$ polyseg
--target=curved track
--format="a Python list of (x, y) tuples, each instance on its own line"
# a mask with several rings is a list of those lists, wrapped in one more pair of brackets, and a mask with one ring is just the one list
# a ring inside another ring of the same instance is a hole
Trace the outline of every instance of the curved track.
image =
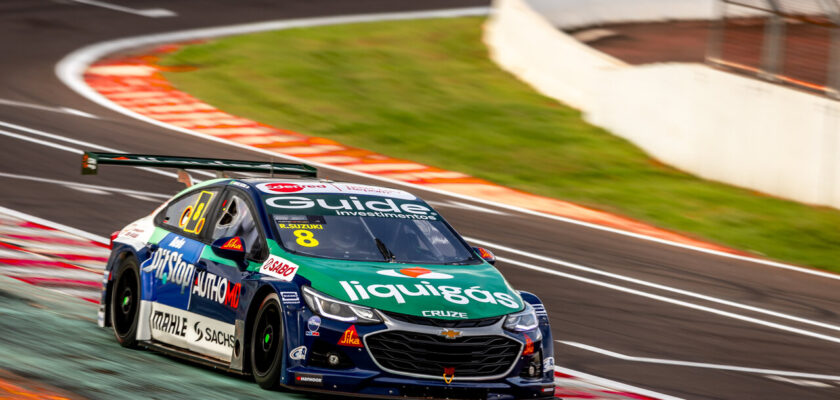
[[(463, 235), (498, 252), (500, 268), (514, 286), (537, 293), (547, 304), (557, 342), (555, 358), (560, 365), (675, 396), (693, 399), (795, 399), (840, 397), (840, 377), (834, 377), (840, 366), (839, 279), (681, 248), (447, 196), (417, 191), (438, 208)], [(184, 0), (178, 2), (110, 0), (129, 9), (116, 10), (72, 1), (8, 0), (0, 3), (0, 137), (4, 150), (0, 163), (0, 205), (103, 236), (148, 212), (159, 199), (153, 194), (168, 194), (180, 189), (174, 179), (135, 169), (110, 169), (93, 178), (79, 175), (79, 149), (92, 149), (94, 145), (132, 152), (184, 154), (231, 158), (256, 158), (255, 153), (152, 126), (94, 104), (64, 86), (54, 75), (55, 64), (69, 53), (85, 45), (121, 37), (194, 28), (278, 19), (486, 5), (486, 1), (304, 0), (294, 1), (240, 0), (236, 2)], [(198, 367), (176, 363), (193, 380), (218, 379)], [(159, 8), (171, 9), (176, 15), (151, 19), (144, 10)], [(330, 178), (361, 181), (366, 179), (331, 171)], [(148, 199), (120, 188), (150, 192)], [(73, 182), (104, 186), (110, 189), (73, 186)], [(29, 329), (52, 330), (47, 323)], [(91, 337), (107, 337), (102, 332), (90, 332)]]

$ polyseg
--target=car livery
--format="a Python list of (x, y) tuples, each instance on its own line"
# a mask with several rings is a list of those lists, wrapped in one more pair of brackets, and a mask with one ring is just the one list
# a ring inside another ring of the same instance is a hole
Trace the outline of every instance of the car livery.
[(487, 249), (473, 248), (426, 202), (403, 190), (316, 179), (308, 166), (190, 158), (86, 153), (82, 168), (88, 172), (105, 163), (264, 172), (304, 175), (305, 179), (253, 178), (218, 178), (187, 187), (149, 215), (112, 234), (112, 252), (106, 268), (98, 323), (112, 328), (118, 341), (126, 347), (142, 346), (253, 377), (263, 388), (283, 387), (294, 390), (327, 391), (366, 397), (436, 398), (534, 398), (554, 396), (552, 337), (547, 314), (540, 300), (532, 294), (514, 290), (492, 264), (495, 260)]

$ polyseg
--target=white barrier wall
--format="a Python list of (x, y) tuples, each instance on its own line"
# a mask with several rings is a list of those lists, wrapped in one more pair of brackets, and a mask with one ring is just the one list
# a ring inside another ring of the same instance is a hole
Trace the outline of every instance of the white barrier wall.
[(713, 0), (528, 0), (528, 5), (555, 26), (565, 29), (601, 24), (605, 23), (670, 20), (698, 20), (711, 19), (715, 5)]
[(485, 38), (497, 63), (543, 93), (583, 110), (587, 120), (631, 141), (659, 160), (699, 176), (803, 202), (840, 207), (840, 102), (695, 64), (666, 63), (632, 67), (583, 45), (557, 29), (522, 0), (496, 0), (494, 13), (485, 28)]

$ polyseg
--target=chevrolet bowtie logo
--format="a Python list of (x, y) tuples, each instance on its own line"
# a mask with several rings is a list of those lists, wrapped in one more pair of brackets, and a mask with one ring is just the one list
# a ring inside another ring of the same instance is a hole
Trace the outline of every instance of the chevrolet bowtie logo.
[(440, 334), (448, 339), (454, 339), (461, 336), (462, 332), (455, 330), (448, 329), (441, 331)]

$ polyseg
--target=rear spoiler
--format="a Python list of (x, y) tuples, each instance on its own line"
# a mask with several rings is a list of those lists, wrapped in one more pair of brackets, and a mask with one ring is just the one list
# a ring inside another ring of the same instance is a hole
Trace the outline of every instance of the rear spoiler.
[(85, 152), (82, 158), (82, 175), (88, 175), (97, 174), (99, 165), (108, 164), (128, 166), (159, 167), (183, 169), (218, 170), (220, 178), (224, 176), (221, 172), (227, 171), (254, 172), (258, 173), (288, 175), (317, 178), (317, 169), (311, 166), (303, 164), (281, 163), (249, 161), (188, 157), (182, 157), (151, 155), (95, 152)]

